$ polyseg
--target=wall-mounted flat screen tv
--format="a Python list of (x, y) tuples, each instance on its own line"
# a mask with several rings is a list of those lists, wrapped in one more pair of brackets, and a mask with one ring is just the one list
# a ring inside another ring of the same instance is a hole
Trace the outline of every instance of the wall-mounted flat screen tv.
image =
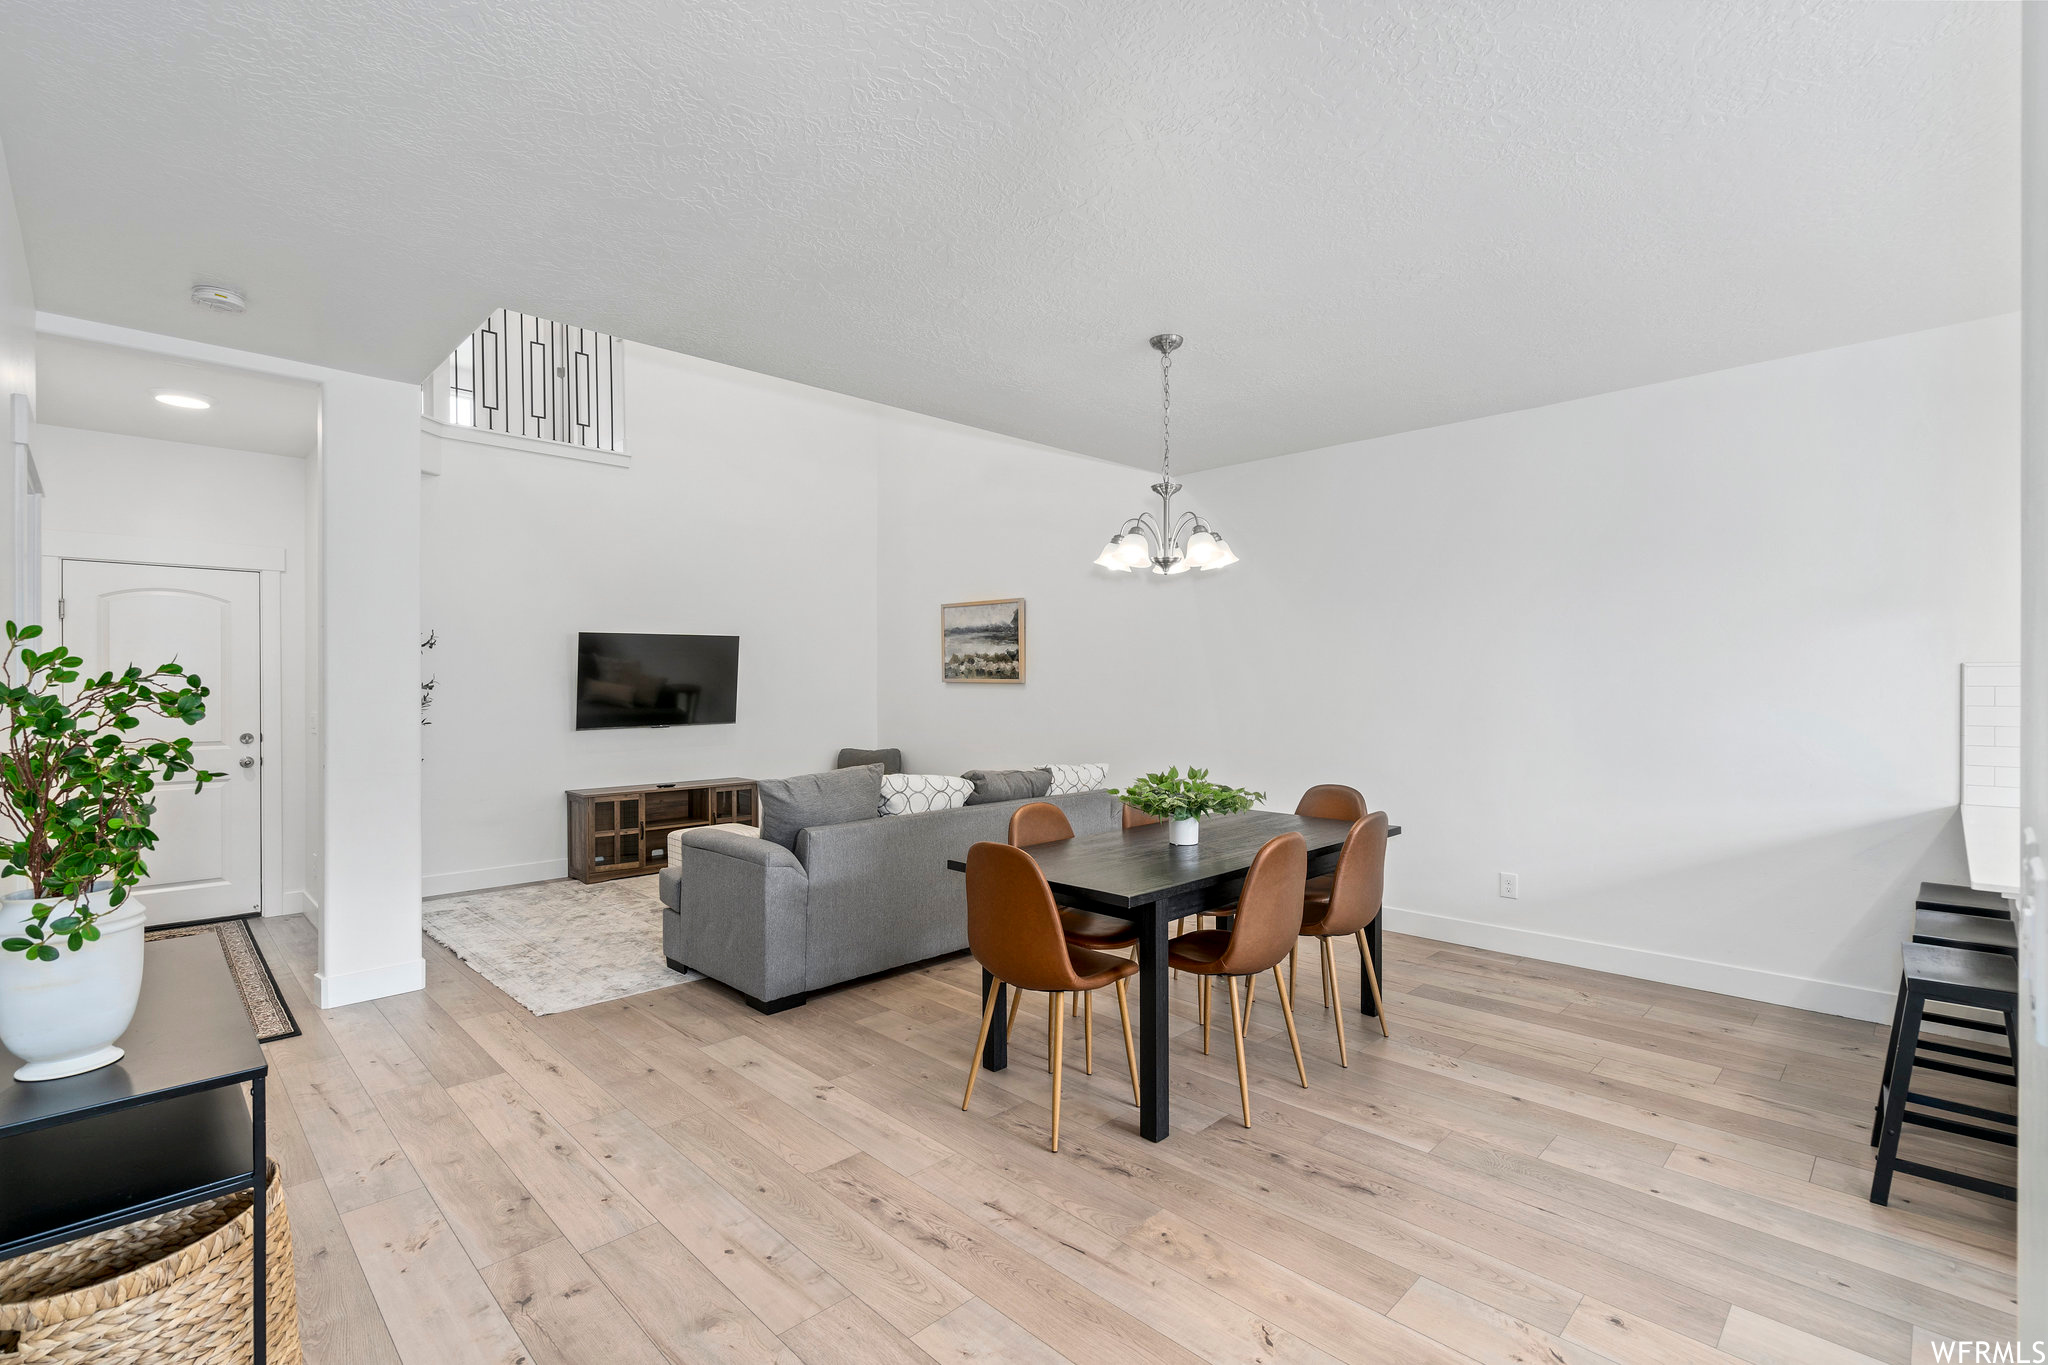
[(578, 643), (576, 728), (580, 730), (734, 723), (736, 717), (739, 637), (727, 636), (583, 632)]

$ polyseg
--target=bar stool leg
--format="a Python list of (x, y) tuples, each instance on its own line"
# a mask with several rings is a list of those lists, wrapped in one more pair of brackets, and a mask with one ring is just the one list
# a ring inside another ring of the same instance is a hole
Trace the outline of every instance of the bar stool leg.
[(1879, 1205), (1887, 1205), (1902, 1128), (1914, 1058), (1914, 1044), (1918, 1037), (1921, 1022), (1922, 1002), (1918, 993), (1908, 986), (1903, 1008), (1900, 1034), (1894, 1044), (1889, 1083), (1885, 1095), (1881, 1137), (1869, 1201)]
[(1874, 1148), (1879, 1145), (1882, 1133), (1886, 1085), (1894, 1064), (1906, 1002), (1907, 982), (1902, 972), (1895, 1002), (1894, 1014), (1891, 1023), (1883, 1066), (1880, 1076), (1880, 1094), (1874, 1106), (1874, 1114), (1870, 1145)]

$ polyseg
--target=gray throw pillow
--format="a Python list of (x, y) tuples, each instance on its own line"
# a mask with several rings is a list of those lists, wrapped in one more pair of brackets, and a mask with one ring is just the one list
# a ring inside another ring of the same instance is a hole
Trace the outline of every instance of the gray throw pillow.
[(961, 775), (974, 785), (974, 793), (967, 798), (966, 805), (990, 804), (999, 802), (1044, 797), (1050, 789), (1051, 775), (1046, 769), (1019, 769), (1015, 770), (971, 770)]
[(797, 835), (805, 828), (877, 818), (883, 765), (876, 763), (830, 772), (759, 781), (758, 786), (762, 837), (795, 852)]
[(839, 752), (835, 765), (835, 769), (845, 769), (879, 763), (883, 766), (884, 775), (900, 774), (903, 770), (900, 748), (893, 748), (868, 750), (863, 749), (843, 748)]

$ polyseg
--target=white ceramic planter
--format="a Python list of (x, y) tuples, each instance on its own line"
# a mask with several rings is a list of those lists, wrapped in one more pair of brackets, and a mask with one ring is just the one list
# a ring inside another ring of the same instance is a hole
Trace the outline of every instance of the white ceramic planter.
[(1185, 846), (1197, 845), (1199, 841), (1199, 819), (1171, 819), (1167, 821), (1168, 830), (1167, 837), (1169, 844)]
[[(125, 1054), (113, 1043), (125, 1032), (136, 1009), (142, 977), (145, 911), (133, 895), (120, 907), (96, 921), (102, 937), (76, 951), (62, 950), (56, 961), (29, 961), (19, 952), (0, 952), (0, 1043), (26, 1063), (13, 1073), (17, 1081), (40, 1081), (78, 1074), (112, 1064)], [(0, 938), (19, 937), (37, 897), (25, 892), (0, 899)], [(88, 895), (89, 907), (104, 912), (110, 891), (96, 890)]]

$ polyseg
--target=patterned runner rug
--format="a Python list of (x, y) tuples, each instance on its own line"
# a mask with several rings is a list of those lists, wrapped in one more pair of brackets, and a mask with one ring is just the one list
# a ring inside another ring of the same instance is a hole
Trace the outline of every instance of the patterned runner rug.
[(234, 919), (146, 931), (146, 941), (206, 934), (217, 939), (261, 1043), (299, 1036), (300, 1028), (283, 998), (270, 967), (244, 920)]

